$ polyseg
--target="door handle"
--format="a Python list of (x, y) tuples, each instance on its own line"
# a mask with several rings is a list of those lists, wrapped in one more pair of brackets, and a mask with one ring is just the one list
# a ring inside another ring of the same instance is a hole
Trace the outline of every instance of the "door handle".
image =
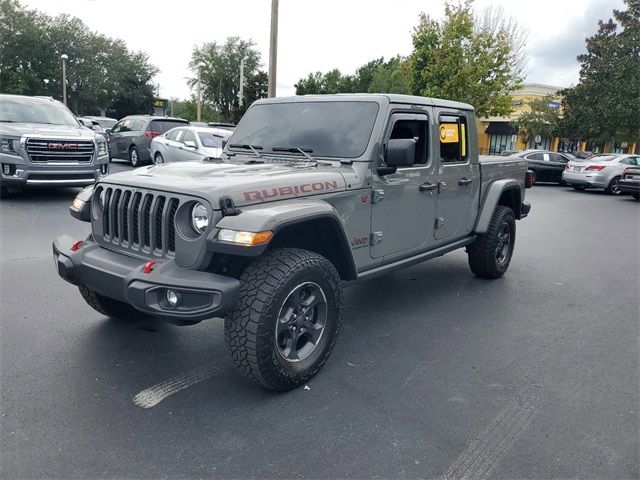
[(473, 181), (472, 179), (464, 178), (460, 178), (458, 182), (459, 185), (468, 185), (472, 183)]
[(438, 186), (429, 182), (422, 183), (424, 184), (419, 185), (419, 191), (434, 191)]

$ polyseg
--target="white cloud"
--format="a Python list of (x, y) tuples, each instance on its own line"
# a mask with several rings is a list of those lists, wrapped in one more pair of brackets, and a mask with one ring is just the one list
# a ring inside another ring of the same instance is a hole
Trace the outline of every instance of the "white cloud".
[[(224, 41), (226, 37), (234, 35), (254, 39), (262, 56), (265, 71), (268, 63), (270, 0), (184, 0), (180, 1), (84, 0), (23, 0), (23, 4), (51, 15), (66, 13), (81, 18), (89, 27), (106, 35), (123, 39), (131, 49), (147, 51), (151, 62), (161, 69), (156, 79), (163, 97), (186, 97), (190, 94), (185, 78), (193, 74), (187, 68), (193, 46), (208, 41)], [(430, 1), (408, 0), (392, 2), (381, 0), (325, 0), (321, 2), (304, 0), (280, 0), (277, 92), (279, 96), (295, 94), (294, 84), (309, 73), (337, 68), (346, 73), (353, 73), (357, 67), (372, 59), (411, 53), (411, 33), (421, 10), (439, 19), (443, 13), (443, 0)], [(500, 7), (529, 32), (529, 81), (567, 86), (578, 81), (578, 67), (575, 57), (584, 47), (584, 38), (595, 32), (597, 19), (609, 17), (613, 8), (622, 8), (622, 0), (537, 0), (533, 2), (501, 0), (477, 0), (475, 8)]]

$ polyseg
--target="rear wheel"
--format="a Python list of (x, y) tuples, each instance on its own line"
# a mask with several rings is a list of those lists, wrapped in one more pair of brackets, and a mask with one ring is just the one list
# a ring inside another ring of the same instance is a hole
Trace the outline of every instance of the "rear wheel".
[(158, 153), (155, 154), (154, 159), (154, 164), (158, 165), (164, 163), (164, 160), (162, 154), (158, 152)]
[(143, 319), (149, 317), (127, 304), (99, 294), (82, 284), (79, 288), (81, 295), (88, 305), (98, 312), (108, 317), (129, 322)]
[(140, 162), (139, 153), (137, 147), (133, 146), (130, 150), (129, 153), (129, 160), (132, 166), (135, 167), (139, 166)]
[(497, 206), (486, 233), (479, 235), (475, 242), (467, 248), (469, 265), (473, 273), (480, 277), (493, 279), (500, 278), (507, 270), (514, 250), (516, 231), (515, 218), (512, 210), (507, 206)]
[(287, 248), (271, 251), (248, 266), (240, 278), (242, 284), (237, 308), (225, 318), (225, 339), (235, 365), (240, 374), (249, 381), (274, 390), (290, 390), (310, 380), (325, 364), (335, 344), (340, 327), (342, 308), (342, 287), (337, 271), (331, 262), (321, 255), (304, 250)]
[(619, 176), (613, 178), (606, 189), (607, 193), (611, 194), (612, 195), (619, 195), (622, 193), (620, 189), (619, 182), (621, 177)]

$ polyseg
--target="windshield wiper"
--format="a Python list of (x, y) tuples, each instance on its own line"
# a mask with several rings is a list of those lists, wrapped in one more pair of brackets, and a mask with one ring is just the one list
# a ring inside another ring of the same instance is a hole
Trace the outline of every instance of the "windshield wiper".
[(9, 119), (5, 120), (0, 120), (0, 122), (5, 123), (16, 123), (16, 122), (12, 120), (8, 120)]
[(313, 150), (309, 148), (291, 147), (272, 147), (271, 151), (278, 152), (283, 152), (300, 153), (309, 160), (316, 162), (318, 161), (308, 153), (313, 153)]
[(254, 153), (257, 158), (261, 157), (259, 150), (262, 150), (263, 148), (262, 146), (249, 144), (229, 144), (228, 146), (231, 148), (249, 149)]

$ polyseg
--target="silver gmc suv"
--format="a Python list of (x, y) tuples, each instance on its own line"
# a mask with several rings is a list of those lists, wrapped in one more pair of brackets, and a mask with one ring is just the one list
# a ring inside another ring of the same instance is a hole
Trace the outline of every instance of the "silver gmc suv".
[(0, 198), (5, 198), (12, 190), (35, 186), (82, 186), (94, 183), (96, 179), (108, 171), (108, 153), (107, 144), (103, 137), (81, 125), (69, 109), (60, 102), (48, 97), (35, 97), (0, 94)]

